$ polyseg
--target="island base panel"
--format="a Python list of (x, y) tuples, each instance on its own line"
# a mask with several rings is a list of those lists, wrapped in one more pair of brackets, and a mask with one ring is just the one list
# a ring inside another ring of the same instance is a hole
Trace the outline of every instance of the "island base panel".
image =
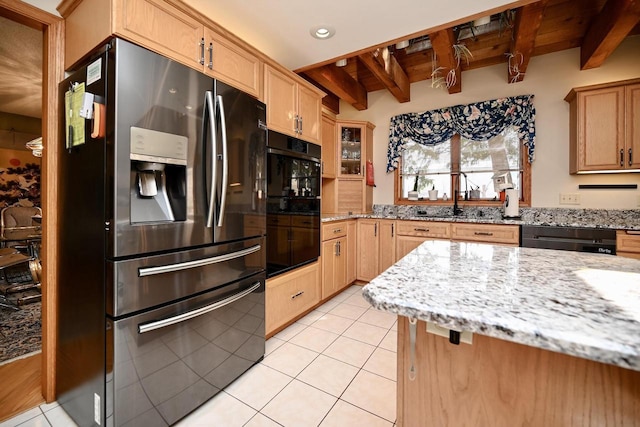
[(398, 328), (398, 426), (410, 427), (445, 426), (543, 426), (548, 427), (565, 426), (640, 426), (640, 372), (475, 334), (472, 345), (464, 344), (456, 345), (449, 343), (448, 338), (426, 333), (425, 322), (417, 321), (416, 356), (417, 378), (411, 382), (408, 377), (410, 362), (408, 318), (400, 316)]

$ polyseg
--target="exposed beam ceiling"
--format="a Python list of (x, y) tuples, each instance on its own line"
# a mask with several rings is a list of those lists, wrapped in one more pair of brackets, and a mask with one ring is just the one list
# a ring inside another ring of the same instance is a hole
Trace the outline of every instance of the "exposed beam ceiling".
[(640, 21), (640, 0), (608, 0), (600, 13), (596, 16), (585, 35), (581, 50), (581, 69), (584, 70), (600, 66), (630, 32)]
[(349, 103), (359, 110), (364, 110), (368, 108), (367, 99), (367, 90), (347, 72), (343, 69), (334, 65), (326, 65), (321, 67), (310, 70), (306, 73), (309, 77), (316, 81), (321, 85)]
[(381, 50), (376, 50), (378, 51), (365, 53), (358, 56), (358, 59), (380, 80), (399, 102), (401, 103), (410, 101), (410, 84), (406, 74), (393, 55), (388, 55), (388, 50), (386, 60), (382, 58)]
[(510, 56), (507, 63), (508, 77), (508, 82), (513, 83), (518, 82), (523, 80), (528, 64), (534, 51), (535, 44), (535, 40), (542, 22), (543, 16), (548, 0), (543, 0), (538, 2), (523, 6), (516, 11), (516, 16), (514, 26), (514, 35), (512, 38)]
[[(395, 43), (401, 39), (394, 39), (385, 44), (354, 52), (342, 57), (349, 59), (345, 70), (354, 80), (350, 85), (363, 87), (366, 92), (389, 90), (401, 103), (409, 97), (409, 90), (402, 90), (403, 79), (391, 75), (390, 70), (395, 66), (405, 74), (409, 83), (431, 79), (433, 53), (436, 53), (437, 67), (443, 67), (438, 76), (445, 78), (450, 69), (456, 70), (456, 85), (448, 89), (450, 93), (460, 92), (464, 71), (508, 62), (508, 54), (516, 51), (519, 76), (514, 80), (514, 72), (504, 83), (523, 80), (531, 60), (537, 56), (582, 46), (583, 55), (591, 44), (607, 48), (602, 61), (612, 52), (625, 37), (640, 34), (639, 0), (539, 0), (520, 3), (517, 9), (493, 10), (489, 24), (474, 24), (474, 20), (482, 16), (477, 14), (463, 19), (409, 36), (410, 46), (406, 48), (396, 48)], [(344, 97), (313, 77), (319, 73), (314, 70), (325, 66), (334, 67), (333, 62), (324, 61), (315, 65), (303, 67), (297, 71), (313, 82), (321, 83), (324, 88), (350, 104), (355, 98), (353, 93), (348, 97)], [(464, 44), (471, 54), (468, 63), (463, 57), (459, 65), (452, 48), (453, 43)], [(386, 48), (390, 54), (384, 67), (374, 54)]]

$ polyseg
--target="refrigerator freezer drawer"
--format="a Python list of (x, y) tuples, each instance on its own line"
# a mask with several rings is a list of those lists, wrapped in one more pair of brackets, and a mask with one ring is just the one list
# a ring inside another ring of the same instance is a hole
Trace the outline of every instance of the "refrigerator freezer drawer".
[(265, 348), (264, 303), (265, 277), (262, 273), (196, 297), (118, 321), (107, 318), (107, 425), (172, 425), (216, 394), (263, 357)]
[(264, 237), (239, 242), (134, 259), (107, 263), (107, 315), (118, 317), (185, 298), (226, 284), (263, 271), (265, 267)]

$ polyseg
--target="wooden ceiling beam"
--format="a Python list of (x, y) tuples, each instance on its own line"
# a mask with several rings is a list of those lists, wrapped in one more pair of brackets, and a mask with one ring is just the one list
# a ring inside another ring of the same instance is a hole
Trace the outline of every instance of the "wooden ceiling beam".
[(539, 30), (548, 0), (542, 0), (521, 7), (516, 12), (514, 27), (514, 36), (511, 41), (510, 52), (513, 56), (509, 58), (507, 63), (508, 75), (508, 82), (513, 83), (522, 81), (530, 60), (533, 54), (535, 45), (535, 40)]
[(388, 68), (381, 64), (374, 52), (369, 52), (358, 55), (358, 58), (371, 72), (391, 93), (401, 103), (410, 101), (410, 84), (407, 75), (393, 55), (389, 55), (388, 60)]
[(341, 68), (331, 65), (326, 65), (318, 68), (306, 70), (305, 73), (311, 78), (327, 89), (359, 110), (366, 110), (368, 106), (367, 101), (367, 92), (365, 88), (345, 71)]
[(636, 0), (608, 0), (598, 15), (595, 16), (585, 35), (581, 48), (581, 70), (589, 69), (599, 67), (633, 29), (640, 21), (640, 1)]
[(453, 46), (456, 42), (452, 27), (444, 30), (437, 31), (429, 34), (433, 50), (435, 52), (436, 56), (437, 67), (443, 67), (441, 74), (445, 79), (447, 75), (451, 70), (455, 70), (455, 84), (448, 88), (449, 94), (457, 93), (461, 92), (461, 73), (453, 53)]

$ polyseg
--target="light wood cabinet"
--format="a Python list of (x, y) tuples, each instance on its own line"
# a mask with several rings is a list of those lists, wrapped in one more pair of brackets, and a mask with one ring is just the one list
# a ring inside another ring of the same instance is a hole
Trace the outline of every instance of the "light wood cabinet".
[(300, 138), (312, 143), (321, 144), (321, 129), (322, 125), (321, 110), (321, 102), (323, 93), (309, 84), (305, 84), (285, 74), (269, 65), (265, 65), (265, 102), (267, 106), (267, 126), (271, 129), (282, 133)]
[(493, 243), (518, 246), (520, 239), (520, 227), (516, 225), (484, 224), (466, 223), (450, 223), (451, 240), (475, 242)]
[(396, 221), (397, 230), (397, 234), (395, 242), (396, 252), (396, 261), (402, 258), (426, 240), (439, 239), (450, 239), (450, 224), (442, 222), (408, 221)]
[(640, 231), (633, 231), (617, 230), (616, 253), (619, 256), (630, 258), (640, 259)]
[(319, 262), (317, 262), (266, 280), (266, 305), (265, 322), (266, 334), (269, 336), (320, 302), (321, 298)]
[(351, 284), (357, 280), (357, 262), (358, 264), (357, 255), (358, 246), (357, 229), (357, 220), (352, 220), (347, 222), (347, 273), (346, 271), (347, 278), (347, 285)]
[(358, 246), (357, 280), (370, 281), (393, 264), (396, 260), (395, 243), (395, 221), (389, 220), (359, 219), (357, 224)]
[(188, 13), (189, 8), (160, 0), (84, 0), (80, 1), (66, 0), (60, 6), (60, 11), (65, 20), (65, 68), (70, 69), (106, 39), (113, 35), (123, 38), (169, 58), (217, 78), (258, 98), (262, 98), (261, 88), (262, 78), (262, 62), (257, 56), (222, 34), (223, 30), (217, 31), (213, 23), (203, 21), (202, 16)]
[(373, 186), (366, 185), (366, 162), (372, 160), (373, 152), (373, 133), (374, 125), (368, 122), (358, 121), (336, 121), (336, 176), (336, 180), (323, 180), (323, 206), (322, 211), (326, 213), (368, 213), (372, 211), (373, 201)]
[(640, 78), (621, 82), (583, 87), (572, 89), (564, 100), (570, 103), (570, 173), (600, 172), (609, 171), (638, 171), (640, 167)]
[(336, 167), (337, 163), (336, 154), (336, 120), (324, 114), (322, 116), (322, 178), (336, 178)]
[(350, 223), (355, 223), (355, 221), (340, 221), (323, 224), (322, 231), (322, 276), (322, 299), (326, 299), (340, 291), (350, 284), (348, 274), (349, 258), (352, 251), (349, 249), (348, 227)]

